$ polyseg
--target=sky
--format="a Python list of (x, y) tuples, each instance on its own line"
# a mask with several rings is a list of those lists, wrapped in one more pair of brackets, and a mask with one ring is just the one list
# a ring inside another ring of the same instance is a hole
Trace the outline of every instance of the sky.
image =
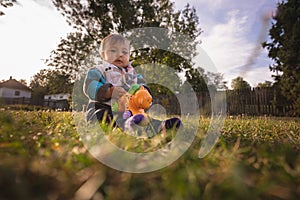
[[(268, 66), (273, 62), (267, 56), (268, 52), (260, 46), (261, 42), (267, 39), (268, 34), (268, 30), (271, 26), (270, 17), (275, 11), (278, 0), (216, 0), (212, 1), (202, 0), (177, 0), (175, 3), (176, 9), (181, 9), (187, 3), (195, 7), (200, 23), (200, 27), (203, 32), (200, 36), (202, 42), (199, 47), (209, 57), (216, 68), (217, 72), (224, 74), (224, 80), (228, 82), (229, 87), (232, 79), (241, 76), (254, 88), (258, 83), (268, 80), (272, 81), (271, 73)], [(29, 83), (32, 76), (37, 73), (42, 69), (49, 68), (44, 63), (45, 59), (49, 58), (50, 52), (55, 50), (61, 39), (66, 37), (68, 33), (72, 32), (72, 28), (66, 24), (65, 18), (55, 9), (50, 0), (19, 0), (19, 4), (3, 10), (6, 14), (0, 17), (0, 80), (7, 80), (11, 76), (17, 80), (24, 79)], [(196, 64), (201, 64), (200, 58), (195, 58)], [(263, 21), (262, 18), (270, 20)]]
[(72, 31), (72, 28), (68, 26), (63, 16), (55, 9), (50, 0), (19, 0), (19, 4), (6, 9), (2, 9), (5, 13), (5, 15), (0, 17), (0, 65), (1, 71), (0, 76), (0, 80), (7, 80), (11, 76), (17, 80), (24, 79), (29, 83), (31, 77), (43, 69), (49, 68), (44, 63), (45, 59), (49, 58), (50, 51), (55, 50), (61, 39), (66, 37), (68, 33)]

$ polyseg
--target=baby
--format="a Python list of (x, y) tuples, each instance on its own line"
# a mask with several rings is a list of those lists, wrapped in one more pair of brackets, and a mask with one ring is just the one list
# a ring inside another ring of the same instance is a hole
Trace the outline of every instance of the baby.
[[(113, 123), (123, 129), (125, 121), (122, 117), (123, 113), (114, 112), (116, 115), (116, 123), (112, 121), (114, 116), (113, 114), (111, 105), (112, 100), (116, 101), (124, 95), (134, 83), (141, 85), (151, 93), (142, 76), (136, 73), (129, 60), (130, 58), (130, 42), (122, 36), (118, 34), (110, 34), (103, 39), (101, 44), (100, 53), (103, 63), (92, 68), (88, 72), (86, 76), (83, 88), (85, 94), (89, 99), (89, 103), (87, 107), (87, 121), (98, 120), (109, 124)], [(172, 118), (165, 121), (162, 121), (154, 119), (150, 119), (156, 133), (158, 133), (163, 129), (170, 129), (174, 127), (179, 128), (181, 125), (181, 121), (177, 118)], [(139, 124), (142, 119), (137, 118), (133, 123)]]

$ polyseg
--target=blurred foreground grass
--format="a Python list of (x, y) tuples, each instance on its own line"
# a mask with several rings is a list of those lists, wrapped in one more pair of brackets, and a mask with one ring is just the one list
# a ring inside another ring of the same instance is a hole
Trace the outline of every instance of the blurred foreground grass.
[[(300, 199), (300, 156), (299, 152), (300, 136), (300, 118), (245, 117), (227, 117), (222, 131), (222, 135), (214, 149), (203, 159), (198, 158), (199, 149), (204, 136), (209, 126), (210, 118), (205, 118), (190, 120), (189, 123), (195, 123), (199, 128), (197, 136), (188, 151), (171, 165), (158, 171), (141, 174), (131, 174), (114, 170), (100, 163), (92, 157), (82, 144), (73, 121), (72, 113), (36, 111), (31, 112), (19, 111), (0, 111), (0, 199), (132, 199)], [(137, 139), (114, 132), (109, 136), (113, 142), (123, 141), (123, 148), (128, 150), (149, 151), (157, 149), (164, 142), (159, 135), (151, 140)], [(189, 124), (184, 123), (185, 128), (189, 128)]]

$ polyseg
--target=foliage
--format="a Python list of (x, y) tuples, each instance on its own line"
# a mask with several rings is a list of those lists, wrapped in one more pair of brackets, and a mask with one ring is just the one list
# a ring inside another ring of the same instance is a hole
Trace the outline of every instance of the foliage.
[(43, 69), (33, 76), (30, 82), (30, 86), (33, 91), (32, 94), (33, 104), (38, 105), (42, 104), (43, 98), (44, 100), (44, 95), (51, 94), (67, 93), (71, 94), (72, 92), (73, 83), (71, 81), (70, 75), (62, 71), (56, 70), (47, 69)]
[(182, 87), (182, 91), (184, 91), (188, 92), (191, 86), (192, 88), (195, 92), (204, 92), (209, 90), (214, 90), (214, 91), (219, 89), (223, 90), (226, 89), (226, 82), (223, 81), (223, 74), (219, 73), (214, 73), (209, 71), (205, 72), (204, 68), (198, 67), (197, 68), (193, 68), (185, 72), (186, 81), (183, 83)]
[(231, 87), (235, 90), (248, 89), (252, 88), (251, 87), (250, 84), (241, 77), (236, 77), (238, 78), (233, 79), (231, 83)]
[[(202, 68), (198, 67), (197, 69), (192, 69), (186, 72), (186, 75), (185, 75), (187, 79), (186, 80), (183, 84), (182, 87), (183, 92), (189, 92), (190, 87), (192, 87), (192, 88), (195, 92), (208, 91), (207, 84), (207, 76)], [(188, 86), (187, 84), (188, 82)]]
[(48, 94), (65, 93), (71, 93), (72, 86), (73, 86), (70, 79), (70, 75), (64, 72), (57, 70), (46, 69), (42, 69), (39, 73), (35, 74), (31, 80), (30, 85), (31, 88), (33, 89), (38, 87), (42, 87), (47, 89)]
[(51, 108), (46, 106), (37, 105), (21, 104), (13, 104), (9, 105), (3, 104), (0, 103), (0, 109), (3, 110), (10, 110), (17, 111), (15, 110), (31, 111), (38, 111), (42, 110), (46, 111), (47, 110), (51, 110)]
[(19, 82), (25, 85), (26, 87), (27, 85), (27, 81), (24, 79), (20, 79)]
[(87, 73), (84, 73), (82, 77), (78, 77), (78, 78), (74, 83), (74, 85), (72, 93), (72, 106), (71, 104), (72, 110), (81, 111), (85, 111), (85, 108), (88, 104), (88, 99), (84, 93), (83, 91), (84, 77), (84, 75)]
[(153, 97), (156, 97), (162, 94), (165, 95), (171, 95), (177, 91), (177, 93), (180, 86), (181, 81), (175, 70), (165, 65), (151, 64), (142, 64), (136, 68), (138, 73), (142, 74), (147, 85), (150, 89)]
[[(170, 75), (164, 78), (169, 83), (166, 85), (174, 84), (175, 88), (179, 88), (181, 82), (176, 74), (182, 72), (188, 80), (195, 90), (206, 90), (207, 86), (201, 77), (195, 71), (192, 59), (197, 54), (196, 47), (200, 42), (198, 38), (202, 32), (199, 26), (199, 20), (195, 9), (188, 4), (181, 10), (174, 11), (174, 4), (168, 0), (160, 0), (156, 1), (150, 0), (127, 0), (117, 1), (113, 0), (109, 1), (104, 0), (76, 1), (68, 0), (66, 1), (54, 0), (54, 4), (61, 13), (65, 16), (68, 23), (75, 28), (75, 32), (68, 35), (66, 39), (62, 39), (57, 49), (52, 52), (47, 64), (70, 75), (71, 80), (75, 79), (76, 74), (80, 74), (88, 68), (98, 63), (100, 59), (98, 50), (102, 38), (112, 32), (126, 32), (136, 28), (153, 27), (165, 28), (170, 31), (163, 36), (154, 31), (147, 32), (147, 35), (152, 35), (156, 44), (172, 42), (172, 51), (159, 48), (155, 45), (145, 48), (134, 48), (131, 55), (131, 59), (134, 66), (151, 65), (163, 65), (168, 66), (174, 69)], [(164, 85), (158, 84), (150, 86), (154, 95), (162, 93), (171, 95), (170, 89), (173, 91), (173, 86), (168, 89)], [(162, 70), (152, 70), (153, 74), (146, 70), (146, 75), (142, 72), (140, 72), (146, 79), (155, 80), (156, 76)], [(224, 77), (220, 74), (209, 72), (214, 82), (221, 82)], [(177, 36), (176, 32), (185, 36), (183, 37)], [(145, 45), (142, 38), (139, 42)], [(199, 80), (202, 83), (199, 88), (198, 84)]]
[(44, 98), (44, 96), (48, 94), (48, 92), (47, 88), (39, 85), (36, 85), (38, 86), (32, 88), (32, 95), (31, 93), (32, 103), (34, 105), (38, 105), (43, 106)]
[[(73, 122), (72, 113), (52, 112), (44, 112), (0, 111), (0, 154), (1, 158), (0, 167), (0, 188), (7, 188), (0, 195), (0, 199), (71, 199), (79, 194), (80, 187), (90, 184), (89, 190), (85, 190), (85, 195), (81, 199), (94, 199), (98, 198), (109, 199), (298, 199), (300, 195), (299, 189), (300, 181), (300, 163), (299, 144), (300, 122), (299, 118), (243, 117), (245, 116), (228, 117), (225, 122), (220, 140), (210, 154), (201, 160), (197, 157), (200, 143), (209, 127), (209, 118), (192, 119), (188, 123), (199, 124), (199, 129), (194, 142), (186, 153), (171, 165), (158, 171), (144, 174), (132, 174), (113, 170), (101, 164), (91, 157), (82, 144)], [(157, 143), (157, 138), (150, 140), (141, 140), (133, 139), (128, 135), (112, 132), (107, 135), (112, 142), (124, 149), (143, 151), (155, 150), (166, 143)], [(189, 128), (189, 124), (185, 122), (185, 128)]]
[(75, 28), (75, 32), (69, 34), (67, 38), (62, 40), (57, 49), (53, 51), (50, 57), (47, 61), (48, 64), (73, 75), (81, 69), (82, 65), (88, 65), (87, 68), (93, 66), (93, 59), (91, 55), (100, 54), (94, 50), (98, 48), (102, 38), (110, 33), (115, 32), (121, 33), (135, 28), (154, 27), (167, 28), (175, 32), (179, 32), (191, 38), (192, 42), (188, 42), (182, 41), (177, 43), (175, 48), (179, 48), (184, 44), (186, 49), (191, 52), (189, 59), (184, 59), (173, 53), (159, 49), (153, 48), (144, 49), (133, 52), (132, 57), (138, 64), (158, 63), (170, 66), (177, 71), (181, 71), (184, 69), (190, 69), (192, 65), (191, 59), (195, 54), (196, 46), (199, 42), (197, 39), (201, 32), (198, 26), (199, 24), (195, 9), (191, 7), (187, 4), (185, 8), (181, 11), (174, 11), (174, 4), (167, 0), (160, 0), (156, 1), (150, 0), (124, 0), (120, 1), (112, 0), (108, 1), (104, 0), (78, 1), (69, 0), (65, 1), (57, 0), (53, 0), (54, 4), (61, 13), (65, 16), (68, 23)]
[(268, 56), (274, 60), (274, 64), (270, 66), (270, 70), (278, 73), (275, 77), (275, 81), (279, 83), (280, 88), (281, 92), (286, 98), (294, 103), (299, 113), (300, 111), (300, 98), (299, 94), (300, 88), (300, 48), (299, 50), (300, 42), (300, 2), (297, 0), (289, 0), (278, 3), (277, 12), (273, 19), (272, 27), (269, 32), (270, 40), (263, 43), (263, 47), (269, 51)]
[(267, 81), (266, 79), (266, 81), (262, 83), (258, 83), (257, 87), (260, 88), (265, 88), (272, 87), (272, 82), (271, 81)]
[[(0, 3), (0, 8), (3, 7), (5, 8), (13, 6), (16, 2), (17, 4), (17, 0), (1, 0)], [(5, 15), (5, 13), (4, 12), (0, 10), (0, 16)]]
[(226, 85), (227, 83), (228, 82), (224, 81), (224, 75), (221, 73), (216, 73), (208, 71), (207, 73), (208, 81), (208, 87), (209, 87), (216, 90), (224, 90), (228, 89)]

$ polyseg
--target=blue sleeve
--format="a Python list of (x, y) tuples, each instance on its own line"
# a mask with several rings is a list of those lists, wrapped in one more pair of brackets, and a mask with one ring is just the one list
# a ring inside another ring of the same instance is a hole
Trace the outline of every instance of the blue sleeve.
[(141, 74), (137, 74), (137, 83), (141, 85), (145, 84), (145, 81), (142, 75)]
[(93, 68), (89, 70), (86, 76), (84, 83), (84, 88), (83, 86), (84, 92), (88, 98), (93, 100), (97, 100), (97, 94), (99, 90), (99, 88), (105, 84), (106, 84), (106, 80), (105, 80), (103, 75), (101, 73), (97, 68)]

